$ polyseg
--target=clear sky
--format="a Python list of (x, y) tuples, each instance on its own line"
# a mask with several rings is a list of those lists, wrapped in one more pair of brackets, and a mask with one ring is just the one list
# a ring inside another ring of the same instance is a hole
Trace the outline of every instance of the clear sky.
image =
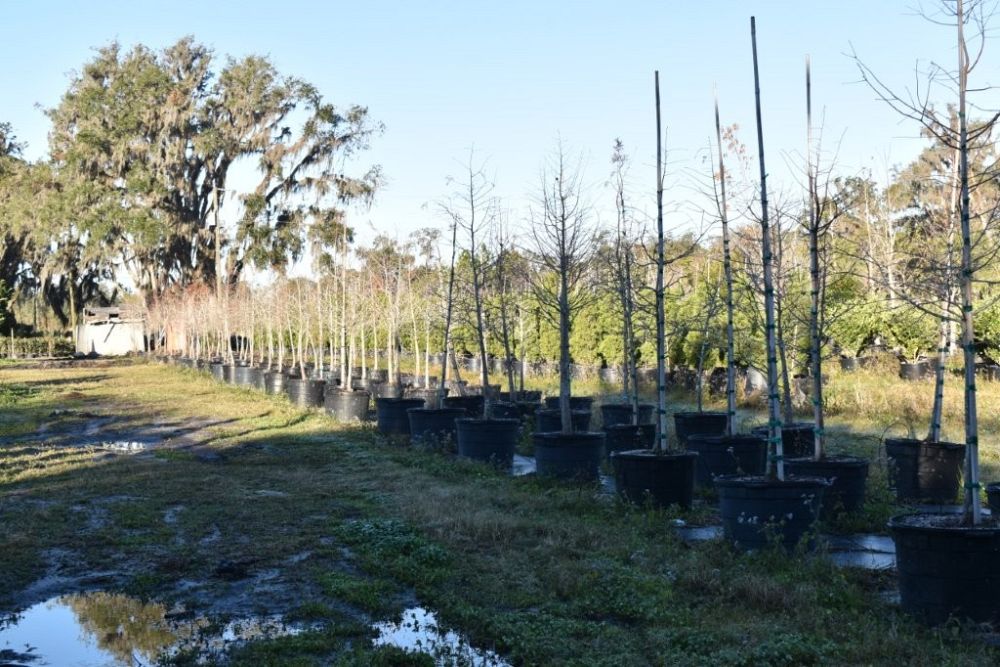
[[(0, 118), (12, 123), (34, 159), (44, 154), (48, 124), (40, 108), (55, 106), (68, 84), (70, 75), (92, 56), (92, 48), (112, 41), (161, 48), (190, 33), (220, 55), (268, 54), (280, 71), (312, 81), (332, 102), (364, 104), (387, 129), (358, 164), (381, 163), (388, 181), (372, 209), (351, 215), (357, 227), (401, 236), (418, 227), (444, 225), (433, 204), (447, 194), (446, 176), (458, 173), (470, 147), (488, 160), (500, 193), (518, 217), (538, 183), (540, 165), (559, 135), (567, 147), (584, 155), (592, 198), (600, 212), (614, 201), (604, 188), (613, 139), (620, 136), (635, 160), (636, 196), (649, 200), (654, 183), (653, 70), (660, 69), (671, 166), (676, 173), (709, 169), (696, 158), (712, 136), (712, 88), (718, 88), (724, 123), (740, 123), (744, 141), (753, 146), (753, 88), (749, 25), (751, 12), (757, 16), (766, 148), (775, 188), (798, 188), (788, 166), (805, 143), (804, 57), (812, 57), (814, 108), (824, 112), (828, 147), (841, 140), (838, 171), (851, 174), (871, 167), (877, 174), (913, 156), (919, 147), (914, 124), (901, 121), (862, 84), (849, 54), (852, 47), (886, 80), (902, 87), (914, 83), (916, 61), (938, 60), (949, 66), (956, 60), (953, 33), (916, 17), (912, 0), (839, 0), (563, 1), (319, 1), (247, 2), (56, 1), (4, 2), (0, 56), (3, 97)], [(1000, 49), (995, 46), (980, 69), (995, 72)], [(693, 192), (675, 187), (667, 198), (692, 198)]]

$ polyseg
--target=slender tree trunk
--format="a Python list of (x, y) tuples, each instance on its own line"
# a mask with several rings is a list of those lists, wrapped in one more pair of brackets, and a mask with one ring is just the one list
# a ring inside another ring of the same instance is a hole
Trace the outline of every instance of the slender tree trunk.
[(962, 245), (960, 284), (962, 303), (962, 331), (965, 386), (965, 434), (966, 446), (965, 523), (975, 525), (981, 524), (978, 442), (973, 306), (973, 266), (971, 246), (971, 236), (968, 149), (968, 128), (966, 98), (969, 67), (969, 60), (964, 34), (964, 9), (962, 0), (957, 1), (957, 15), (959, 64), (959, 174), (961, 205), (960, 214)]
[[(453, 309), (453, 300), (455, 277), (455, 264), (457, 252), (457, 240), (458, 224), (453, 219), (452, 224), (451, 252), (449, 268), (445, 307), (445, 317), (443, 349), (444, 355), (438, 392), (438, 402), (442, 407), (447, 393), (448, 366), (451, 355), (451, 329)], [(463, 394), (460, 385), (455, 384), (459, 389), (459, 394)], [(456, 380), (459, 378), (456, 373)]]
[(811, 283), (810, 298), (810, 318), (809, 323), (812, 384), (812, 399), (814, 423), (814, 459), (819, 462), (824, 456), (824, 423), (822, 369), (822, 347), (820, 314), (821, 308), (821, 298), (824, 287), (820, 270), (819, 251), (821, 218), (822, 212), (817, 190), (816, 177), (812, 160), (811, 80), (810, 62), (807, 56), (806, 65), (807, 146), (807, 173), (809, 208), (809, 254)]
[(656, 117), (656, 170), (657, 250), (655, 297), (657, 362), (657, 424), (656, 435), (657, 449), (660, 453), (667, 451), (666, 378), (665, 311), (664, 313), (665, 264), (663, 198), (664, 181), (663, 168), (661, 110), (659, 82), (659, 71), (654, 73)]
[(726, 338), (727, 386), (726, 384), (727, 411), (726, 436), (734, 436), (736, 411), (735, 384), (734, 313), (733, 283), (726, 192), (726, 175), (723, 157), (721, 127), (717, 98), (715, 104), (715, 119), (717, 140), (720, 196), (719, 209), (722, 231), (724, 272), (726, 287), (726, 305), (727, 317)]
[(756, 41), (755, 18), (751, 16), (751, 29), (755, 91), (755, 109), (758, 145), (761, 197), (761, 227), (765, 314), (765, 326), (767, 341), (769, 436), (769, 444), (768, 473), (775, 476), (778, 480), (784, 480), (783, 442), (782, 442), (780, 402), (778, 380), (773, 263), (771, 244), (766, 179), (760, 97), (760, 88)]

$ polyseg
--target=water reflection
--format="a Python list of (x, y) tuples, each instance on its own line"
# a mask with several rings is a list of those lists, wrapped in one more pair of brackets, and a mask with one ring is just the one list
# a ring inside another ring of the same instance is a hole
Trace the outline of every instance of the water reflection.
[(156, 664), (160, 659), (188, 650), (205, 659), (220, 655), (231, 646), (254, 640), (297, 634), (303, 631), (303, 627), (286, 624), (278, 617), (247, 617), (220, 625), (205, 617), (184, 616), (182, 608), (170, 609), (159, 603), (142, 601), (125, 595), (104, 592), (62, 596), (34, 606), (19, 614), (0, 619), (0, 665), (110, 667), (126, 666), (139, 667)]
[(421, 607), (415, 607), (403, 611), (400, 622), (390, 622), (376, 623), (372, 628), (378, 633), (374, 641), (375, 646), (394, 646), (412, 651), (431, 655), (438, 665), (460, 665), (472, 667), (507, 667), (508, 665), (499, 655), (492, 651), (473, 648), (467, 640), (454, 632), (440, 629), (435, 614)]

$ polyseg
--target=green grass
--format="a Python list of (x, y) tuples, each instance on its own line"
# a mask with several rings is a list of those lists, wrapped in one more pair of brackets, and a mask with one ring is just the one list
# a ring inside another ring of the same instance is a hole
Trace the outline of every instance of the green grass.
[[(255, 642), (231, 655), (234, 665), (419, 664), (414, 656), (396, 650), (371, 648), (369, 624), (417, 603), (435, 611), (442, 623), (465, 633), (475, 645), (497, 650), (514, 664), (646, 665), (802, 665), (806, 664), (969, 665), (996, 663), (1000, 655), (956, 625), (937, 630), (920, 627), (883, 599), (894, 583), (891, 575), (837, 569), (820, 557), (787, 557), (774, 553), (736, 554), (720, 541), (689, 545), (673, 537), (672, 520), (704, 521), (707, 512), (650, 511), (599, 497), (595, 488), (506, 476), (487, 467), (383, 442), (371, 429), (341, 426), (318, 412), (300, 412), (281, 399), (219, 385), (195, 372), (154, 365), (112, 364), (97, 367), (45, 369), (20, 366), (3, 370), (1, 396), (14, 396), (2, 409), (3, 424), (48, 423), (54, 427), (75, 416), (51, 414), (66, 408), (120, 416), (125, 424), (194, 419), (225, 422), (207, 428), (201, 449), (165, 449), (152, 456), (105, 457), (102, 452), (18, 441), (20, 431), (12, 428), (0, 446), (0, 610), (14, 611), (26, 587), (49, 569), (59, 553), (64, 575), (78, 576), (83, 588), (87, 573), (115, 571), (100, 583), (105, 589), (187, 607), (196, 611), (269, 573), (276, 573), (284, 594), (254, 593), (258, 611), (318, 622), (320, 628), (292, 637)], [(833, 448), (878, 455), (874, 437), (892, 417), (872, 417), (910, 401), (920, 410), (920, 388), (861, 374), (831, 378)], [(894, 506), (878, 469), (873, 469), (872, 497), (862, 516), (834, 528), (881, 528)], [(979, 396), (984, 413), (984, 476), (996, 474), (996, 387), (985, 386)], [(740, 413), (746, 423), (758, 418), (750, 399)], [(954, 402), (946, 410), (949, 432), (954, 433)], [(672, 399), (677, 409), (690, 405), (679, 394)], [(892, 399), (874, 399), (875, 392), (890, 392)], [(194, 583), (198, 595), (176, 583)]]

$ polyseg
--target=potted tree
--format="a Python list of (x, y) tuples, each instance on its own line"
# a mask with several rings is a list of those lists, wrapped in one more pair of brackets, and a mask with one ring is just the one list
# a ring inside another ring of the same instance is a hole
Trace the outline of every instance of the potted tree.
[(451, 217), (454, 224), (465, 232), (468, 243), (467, 252), (469, 261), (476, 339), (479, 355), (479, 369), (483, 400), (483, 417), (461, 417), (456, 420), (458, 456), (488, 462), (509, 468), (512, 464), (520, 429), (520, 420), (516, 418), (498, 418), (493, 415), (494, 395), (489, 389), (489, 365), (485, 333), (483, 286), (486, 271), (483, 261), (486, 243), (491, 237), (491, 228), (497, 224), (498, 207), (492, 192), (493, 186), (485, 176), (484, 165), (474, 165), (474, 156), (470, 155), (460, 202), (451, 208)]
[(610, 250), (609, 265), (612, 275), (621, 318), (622, 369), (621, 378), (622, 385), (621, 402), (604, 403), (600, 406), (606, 441), (605, 453), (609, 457), (613, 452), (652, 447), (655, 435), (655, 425), (652, 419), (655, 405), (639, 402), (638, 369), (639, 348), (635, 320), (636, 305), (635, 282), (636, 244), (641, 241), (641, 235), (637, 234), (635, 221), (626, 197), (626, 177), (630, 162), (620, 139), (615, 141), (612, 162), (614, 169), (612, 176), (615, 192), (617, 219), (616, 234)]
[(574, 317), (589, 296), (586, 292), (583, 280), (589, 267), (595, 244), (591, 213), (583, 198), (581, 169), (567, 163), (568, 157), (561, 142), (543, 169), (540, 195), (531, 212), (531, 234), (534, 241), (539, 271), (534, 277), (533, 289), (539, 302), (557, 314), (559, 341), (559, 430), (538, 430), (532, 436), (538, 474), (552, 477), (596, 479), (603, 454), (605, 434), (578, 428), (582, 424), (574, 423), (571, 399), (572, 386), (570, 336)]
[(452, 344), (451, 338), (458, 245), (458, 234), (459, 226), (455, 216), (451, 214), (452, 209), (448, 203), (442, 204), (441, 209), (449, 221), (450, 243), (450, 255), (446, 283), (442, 282), (443, 301), (442, 305), (444, 325), (442, 334), (441, 379), (437, 387), (436, 407), (415, 407), (408, 410), (412, 438), (415, 443), (435, 445), (448, 444), (456, 441), (456, 419), (469, 415), (466, 408), (461, 406), (449, 406), (446, 402), (449, 390), (447, 386), (448, 366)]
[(349, 274), (348, 260), (349, 244), (353, 239), (353, 231), (345, 226), (338, 245), (335, 251), (339, 251), (339, 279), (338, 284), (340, 296), (339, 303), (340, 314), (339, 323), (339, 388), (331, 383), (327, 385), (324, 400), (324, 406), (327, 412), (341, 421), (363, 421), (367, 419), (371, 396), (366, 389), (354, 386), (352, 369), (353, 365), (353, 339), (358, 317), (356, 289), (351, 289), (353, 276)]
[(798, 545), (807, 531), (811, 530), (818, 516), (823, 494), (828, 482), (823, 478), (786, 476), (782, 438), (782, 417), (778, 378), (772, 247), (769, 219), (760, 99), (759, 73), (757, 61), (755, 18), (751, 16), (751, 35), (754, 71), (758, 157), (760, 173), (760, 223), (764, 294), (765, 327), (767, 354), (768, 404), (768, 431), (769, 453), (767, 470), (764, 475), (737, 475), (718, 477), (715, 482), (720, 498), (720, 512), (726, 539), (741, 548), (760, 548), (767, 545), (772, 535), (787, 549)]
[(835, 203), (829, 195), (830, 178), (825, 179), (825, 191), (821, 197), (818, 183), (821, 177), (818, 158), (813, 162), (810, 65), (807, 57), (806, 69), (807, 143), (806, 160), (808, 195), (808, 214), (804, 220), (809, 240), (810, 287), (809, 334), (810, 370), (812, 385), (814, 448), (812, 457), (790, 459), (785, 470), (792, 475), (823, 477), (831, 484), (826, 491), (822, 511), (824, 517), (833, 517), (837, 511), (854, 512), (860, 509), (864, 501), (869, 462), (859, 457), (828, 455), (825, 446), (826, 440), (823, 389), (822, 362), (826, 337), (825, 324), (829, 248), (831, 230), (838, 217)]
[(621, 495), (633, 502), (643, 502), (647, 499), (660, 506), (675, 504), (691, 506), (697, 453), (668, 448), (666, 428), (666, 353), (664, 301), (666, 256), (663, 211), (663, 194), (664, 182), (662, 132), (660, 106), (659, 71), (654, 73), (657, 160), (656, 179), (657, 222), (655, 308), (656, 325), (657, 369), (656, 444), (654, 448), (622, 451), (613, 454), (612, 461), (615, 472), (616, 488)]
[[(901, 603), (905, 610), (931, 623), (940, 623), (953, 616), (984, 622), (1000, 621), (1000, 582), (994, 571), (1000, 549), (1000, 525), (995, 517), (984, 517), (981, 511), (981, 493), (979, 475), (979, 439), (975, 365), (974, 286), (976, 275), (996, 254), (995, 234), (989, 230), (998, 223), (993, 202), (978, 204), (986, 208), (973, 210), (970, 192), (990, 180), (970, 177), (970, 155), (989, 149), (994, 141), (991, 132), (997, 118), (971, 132), (967, 116), (969, 77), (978, 58), (970, 59), (966, 28), (971, 26), (981, 47), (987, 33), (984, 2), (970, 2), (967, 9), (964, 0), (942, 4), (957, 29), (958, 71), (949, 73), (946, 86), (957, 88), (957, 124), (953, 125), (926, 106), (917, 108), (891, 93), (863, 64), (861, 70), (869, 84), (886, 94), (882, 98), (900, 102), (894, 107), (918, 120), (956, 152), (958, 167), (958, 206), (961, 247), (957, 276), (962, 316), (961, 323), (965, 394), (965, 498), (963, 514), (914, 513), (892, 517), (888, 526), (895, 542)], [(973, 219), (978, 225), (974, 235)]]
[(722, 237), (723, 271), (726, 290), (725, 298), (726, 318), (726, 409), (725, 432), (719, 435), (697, 433), (688, 436), (686, 444), (688, 450), (698, 453), (696, 476), (698, 485), (711, 486), (715, 477), (740, 473), (759, 475), (764, 472), (767, 447), (766, 437), (758, 434), (737, 434), (735, 430), (736, 410), (736, 373), (734, 284), (733, 277), (726, 186), (727, 175), (722, 148), (723, 137), (717, 99), (715, 105), (715, 121), (718, 158), (718, 175), (712, 180), (714, 200), (721, 225)]

